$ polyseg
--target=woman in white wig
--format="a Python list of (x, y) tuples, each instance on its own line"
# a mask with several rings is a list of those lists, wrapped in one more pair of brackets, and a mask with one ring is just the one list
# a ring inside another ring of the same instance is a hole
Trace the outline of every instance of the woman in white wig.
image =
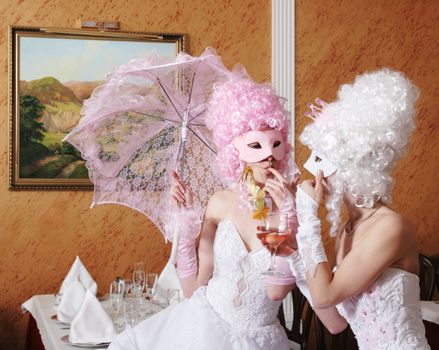
[[(299, 224), (297, 239), (297, 250), (291, 253), (295, 247), (284, 245), (281, 250), (282, 255), (290, 255), (291, 266), (298, 286), (316, 310), (335, 306), (342, 317), (322, 320), (328, 327), (335, 322), (340, 330), (340, 323), (347, 321), (355, 333), (360, 349), (428, 349), (419, 306), (418, 253), (413, 229), (407, 220), (389, 207), (394, 180), (390, 175), (397, 159), (403, 156), (411, 133), (414, 129), (415, 105), (419, 94), (417, 88), (401, 73), (384, 69), (379, 71), (358, 76), (352, 84), (342, 85), (334, 102), (327, 104), (317, 99), (318, 106), (312, 106), (310, 115), (315, 120), (303, 130), (300, 140), (312, 150), (311, 157), (304, 166), (316, 176), (315, 180), (304, 181), (297, 190), (296, 200)], [(334, 266), (328, 263), (321, 238), (320, 223), (317, 213), (319, 205), (327, 197), (326, 204), (331, 225), (330, 235), (336, 236), (336, 260)], [(340, 212), (343, 203), (346, 208), (349, 218), (345, 225), (340, 225)]]

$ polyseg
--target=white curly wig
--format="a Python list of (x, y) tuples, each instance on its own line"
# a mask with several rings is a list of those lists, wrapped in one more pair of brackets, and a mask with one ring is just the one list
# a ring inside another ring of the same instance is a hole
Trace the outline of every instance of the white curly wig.
[(401, 73), (386, 68), (378, 71), (357, 76), (353, 84), (342, 85), (337, 94), (337, 99), (330, 104), (322, 103), (320, 108), (311, 105), (314, 122), (306, 127), (300, 137), (300, 141), (318, 154), (324, 156), (338, 167), (332, 192), (327, 202), (328, 214), (327, 218), (331, 225), (330, 235), (336, 235), (339, 226), (341, 206), (344, 193), (348, 194), (353, 203), (359, 207), (371, 208), (377, 200), (387, 204), (391, 204), (391, 193), (394, 181), (390, 174), (394, 167), (396, 161), (404, 155), (411, 133), (415, 126), (415, 106), (420, 91)]

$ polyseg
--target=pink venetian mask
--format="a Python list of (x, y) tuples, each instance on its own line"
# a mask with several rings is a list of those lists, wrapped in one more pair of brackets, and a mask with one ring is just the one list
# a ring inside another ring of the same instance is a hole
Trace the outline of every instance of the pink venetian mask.
[(286, 144), (283, 138), (281, 131), (277, 130), (267, 130), (263, 131), (250, 131), (237, 137), (233, 142), (234, 146), (238, 150), (240, 159), (247, 163), (254, 163), (262, 161), (271, 156), (278, 161), (282, 160), (286, 154)]

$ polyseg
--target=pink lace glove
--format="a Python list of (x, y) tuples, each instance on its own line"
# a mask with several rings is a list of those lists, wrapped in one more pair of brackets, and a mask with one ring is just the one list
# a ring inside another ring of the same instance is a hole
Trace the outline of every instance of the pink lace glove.
[(268, 275), (266, 278), (266, 282), (269, 284), (274, 285), (282, 285), (282, 286), (294, 284), (296, 280), (292, 273), (288, 260), (284, 257), (276, 256), (275, 265), (276, 263), (276, 270), (285, 273), (285, 276), (272, 276)]
[(326, 262), (327, 259), (321, 238), (320, 220), (317, 215), (318, 205), (314, 200), (299, 187), (296, 194), (296, 203), (299, 225), (296, 237), (299, 252), (306, 272), (314, 274), (317, 265), (322, 262)]
[(180, 278), (185, 278), (198, 273), (198, 262), (196, 248), (196, 240), (200, 230), (200, 223), (201, 225), (200, 215), (191, 207), (183, 207), (177, 211), (173, 212), (170, 221), (165, 225), (166, 238), (173, 242), (170, 261), (172, 263), (176, 263), (176, 269)]

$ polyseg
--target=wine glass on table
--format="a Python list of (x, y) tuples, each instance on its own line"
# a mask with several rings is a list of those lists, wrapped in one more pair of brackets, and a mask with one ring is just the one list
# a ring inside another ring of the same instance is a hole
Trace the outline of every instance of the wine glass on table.
[(142, 294), (145, 288), (145, 278), (146, 280), (145, 272), (143, 268), (143, 261), (140, 265), (140, 263), (136, 263), (135, 268), (133, 272), (133, 277), (131, 286), (132, 290), (132, 291), (135, 296), (139, 301), (140, 305), (141, 304), (143, 303), (143, 299)]
[(169, 306), (172, 304), (178, 304), (180, 301), (180, 291), (179, 289), (171, 288), (166, 290), (166, 297), (167, 305)]
[(136, 298), (131, 297), (133, 296), (129, 296), (129, 297), (125, 299), (123, 304), (125, 324), (128, 326), (133, 327), (140, 321), (140, 317), (139, 300)]
[(134, 271), (138, 270), (143, 271), (145, 271), (144, 266), (144, 262), (142, 261), (138, 261), (140, 262), (136, 262), (134, 267)]
[(113, 320), (116, 327), (116, 328), (120, 328), (119, 315), (120, 310), (120, 306), (122, 305), (124, 298), (124, 284), (119, 282), (117, 279), (110, 284), (110, 303), (112, 307), (114, 310), (114, 315)]
[(150, 314), (154, 313), (155, 305), (154, 298), (157, 292), (158, 286), (158, 274), (156, 273), (146, 273), (145, 281), (146, 289), (146, 295), (149, 302), (148, 304), (147, 302), (146, 314)]
[(259, 239), (269, 247), (271, 255), (270, 265), (267, 271), (263, 272), (263, 274), (274, 276), (285, 276), (285, 273), (277, 270), (276, 263), (276, 256), (278, 247), (284, 242), (286, 241), (288, 234), (288, 215), (284, 213), (276, 212), (271, 212), (266, 215), (265, 221), (265, 225), (258, 227), (257, 235)]
[(150, 301), (153, 301), (153, 299), (155, 296), (157, 292), (158, 273), (149, 273), (147, 274), (146, 275), (146, 290), (147, 296)]

